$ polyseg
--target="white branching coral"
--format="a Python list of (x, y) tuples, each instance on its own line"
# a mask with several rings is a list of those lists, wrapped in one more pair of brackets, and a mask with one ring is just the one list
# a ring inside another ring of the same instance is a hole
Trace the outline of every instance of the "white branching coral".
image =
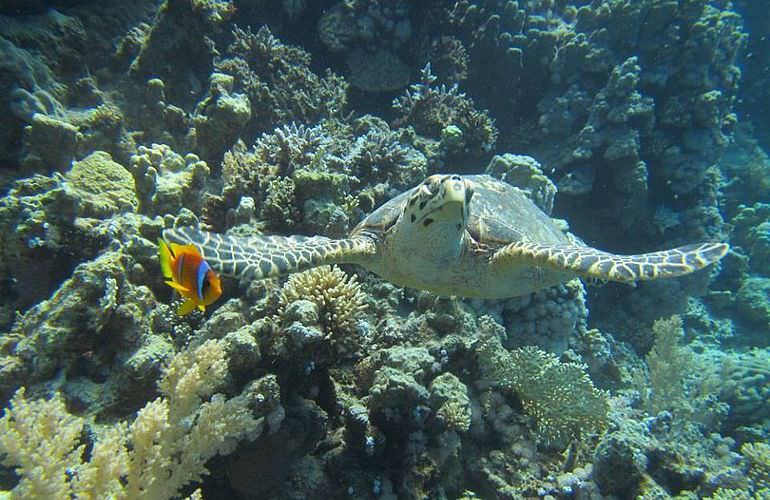
[(208, 472), (204, 464), (214, 455), (231, 453), (238, 441), (256, 432), (261, 427), (250, 411), (248, 398), (244, 396), (227, 399), (221, 394), (212, 394), (223, 382), (228, 372), (224, 346), (220, 341), (208, 341), (196, 349), (180, 353), (174, 357), (159, 384), (161, 395), (141, 409), (132, 423), (122, 422), (104, 428), (100, 431), (89, 456), (84, 458), (85, 444), (81, 443), (84, 419), (68, 413), (60, 396), (47, 400), (26, 400), (23, 388), (18, 391), (0, 419), (0, 451), (5, 465), (15, 467), (21, 479), (12, 494), (25, 498), (72, 498), (161, 499), (174, 497), (185, 484), (199, 480)]

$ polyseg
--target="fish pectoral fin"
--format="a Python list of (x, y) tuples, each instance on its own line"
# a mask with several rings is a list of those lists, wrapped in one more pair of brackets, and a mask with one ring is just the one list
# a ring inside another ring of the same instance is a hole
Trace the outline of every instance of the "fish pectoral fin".
[(197, 306), (199, 310), (205, 312), (205, 306), (204, 304), (200, 304)]
[(184, 316), (191, 313), (196, 307), (196, 303), (192, 300), (188, 299), (177, 308), (177, 314)]
[(173, 281), (166, 281), (167, 284), (171, 287), (180, 292), (186, 293), (190, 293), (191, 289)]

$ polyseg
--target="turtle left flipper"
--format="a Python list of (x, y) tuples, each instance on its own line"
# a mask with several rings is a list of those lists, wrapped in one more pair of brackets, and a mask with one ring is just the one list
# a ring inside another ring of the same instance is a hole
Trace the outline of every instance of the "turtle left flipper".
[(339, 239), (333, 239), (321, 236), (270, 236), (264, 235), (242, 236), (232, 236), (208, 232), (192, 227), (184, 227), (164, 230), (163, 236), (167, 241), (183, 244), (194, 244), (206, 260), (216, 271), (226, 276), (241, 278), (261, 279), (279, 276), (326, 264), (341, 263), (356, 263), (373, 251), (374, 244), (369, 238), (362, 236)]
[(546, 267), (558, 271), (571, 271), (579, 276), (619, 282), (631, 282), (675, 277), (685, 275), (704, 268), (720, 260), (730, 248), (727, 244), (716, 242), (689, 245), (661, 251), (632, 255), (618, 255), (581, 245), (541, 244), (524, 241), (509, 243), (495, 252), (491, 261), (493, 266), (501, 269), (512, 264), (520, 265), (524, 263), (534, 266)]

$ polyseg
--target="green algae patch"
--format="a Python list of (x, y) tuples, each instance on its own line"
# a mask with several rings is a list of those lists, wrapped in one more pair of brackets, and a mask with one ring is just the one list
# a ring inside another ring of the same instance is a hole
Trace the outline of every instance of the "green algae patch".
[(74, 162), (71, 168), (65, 175), (66, 185), (79, 200), (79, 211), (81, 216), (99, 218), (105, 218), (117, 213), (129, 211), (133, 212), (137, 210), (139, 203), (135, 190), (134, 178), (126, 168), (113, 160), (109, 153), (101, 151), (96, 151), (80, 161)]

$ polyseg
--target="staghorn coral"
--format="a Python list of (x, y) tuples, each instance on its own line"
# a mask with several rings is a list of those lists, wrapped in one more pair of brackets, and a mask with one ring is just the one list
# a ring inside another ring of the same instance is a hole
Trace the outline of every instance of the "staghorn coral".
[(609, 407), (606, 393), (595, 388), (585, 371), (585, 366), (574, 363), (560, 363), (557, 357), (533, 347), (526, 347), (508, 352), (494, 336), (489, 335), (479, 340), (475, 351), (483, 376), (496, 386), (516, 393), (521, 399), (526, 412), (536, 419), (538, 435), (547, 442), (563, 444), (603, 428), (606, 424)]
[(363, 117), (355, 127), (355, 136), (344, 157), (343, 164), (348, 165), (354, 175), (366, 184), (375, 183), (384, 183), (392, 189), (399, 190), (405, 190), (419, 182), (428, 174), (428, 158), (419, 150), (409, 143), (408, 137), (404, 137), (396, 130), (391, 130), (384, 122), (368, 117)]
[(424, 53), (425, 62), (430, 61), (432, 70), (440, 81), (453, 84), (462, 82), (468, 78), (468, 73), (469, 57), (466, 48), (460, 40), (452, 36), (442, 36), (431, 41), (428, 47), (424, 49)]
[(208, 472), (205, 465), (212, 456), (231, 453), (238, 441), (261, 431), (261, 423), (251, 414), (256, 395), (248, 388), (242, 395), (229, 399), (214, 392), (223, 382), (228, 372), (224, 347), (218, 341), (209, 341), (196, 348), (181, 352), (173, 358), (159, 384), (161, 395), (141, 409), (132, 422), (119, 422), (99, 429), (88, 456), (84, 456), (85, 444), (81, 444), (84, 419), (69, 414), (59, 396), (46, 400), (27, 400), (23, 389), (18, 391), (0, 419), (0, 445), (4, 464), (15, 467), (21, 479), (12, 492), (16, 495), (34, 498), (62, 498), (70, 496), (93, 498), (172, 498), (186, 484), (199, 481)]
[[(259, 216), (274, 228), (295, 227), (302, 219), (302, 205), (307, 195), (316, 196), (323, 194), (312, 192), (298, 193), (295, 176), (301, 171), (328, 172), (341, 162), (339, 155), (344, 144), (333, 141), (333, 137), (325, 132), (323, 123), (312, 127), (292, 123), (277, 128), (271, 133), (262, 134), (250, 152), (241, 147), (235, 148), (225, 154), (222, 172), (224, 182), (222, 193), (225, 205), (232, 209), (241, 196), (254, 196), (260, 211)], [(351, 182), (338, 172), (337, 177), (343, 184)], [(339, 194), (345, 189), (331, 189)]]
[(240, 146), (226, 153), (222, 169), (224, 183), (220, 210), (227, 211), (235, 208), (243, 196), (253, 196), (258, 210), (258, 217), (275, 229), (283, 231), (287, 229), (341, 236), (347, 232), (353, 215), (360, 217), (362, 212), (354, 212), (359, 200), (349, 195), (354, 187), (378, 182), (379, 190), (373, 188), (358, 197), (367, 203), (367, 209), (373, 208), (375, 195), (380, 200), (387, 197), (386, 189), (405, 189), (426, 175), (428, 164), (426, 156), (412, 144), (409, 137), (398, 131), (392, 131), (384, 121), (366, 115), (350, 125), (333, 120), (325, 120), (312, 127), (294, 123), (278, 127), (271, 132), (262, 135), (250, 151)]

